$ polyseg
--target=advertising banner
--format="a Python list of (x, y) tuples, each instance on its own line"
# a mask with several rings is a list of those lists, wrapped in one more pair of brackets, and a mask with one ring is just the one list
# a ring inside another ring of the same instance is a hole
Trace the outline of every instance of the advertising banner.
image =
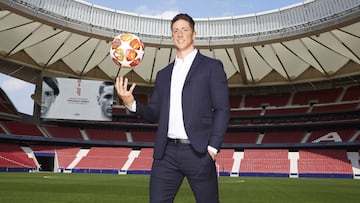
[(44, 76), (42, 84), (41, 109), (41, 118), (83, 120), (87, 120), (112, 121), (112, 110), (114, 87), (114, 83), (112, 82), (89, 80), (65, 78), (45, 77)]

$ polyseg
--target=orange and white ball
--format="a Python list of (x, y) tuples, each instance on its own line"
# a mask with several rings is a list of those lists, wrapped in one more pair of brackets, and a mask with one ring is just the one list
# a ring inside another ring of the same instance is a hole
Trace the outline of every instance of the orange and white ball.
[(144, 53), (145, 49), (144, 44), (140, 39), (139, 37), (133, 34), (129, 33), (123, 33), (115, 37), (111, 43), (110, 51), (110, 55), (115, 64), (116, 64), (121, 67), (126, 67), (131, 68), (137, 66), (142, 60), (144, 56)]

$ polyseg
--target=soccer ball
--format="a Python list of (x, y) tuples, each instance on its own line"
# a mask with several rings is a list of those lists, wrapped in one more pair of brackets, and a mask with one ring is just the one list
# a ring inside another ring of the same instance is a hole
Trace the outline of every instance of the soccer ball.
[(135, 35), (130, 33), (122, 33), (114, 38), (112, 42), (111, 41), (110, 55), (114, 63), (121, 67), (125, 67), (130, 68), (134, 67), (140, 63), (144, 56), (144, 48), (145, 48), (143, 43), (138, 36)]

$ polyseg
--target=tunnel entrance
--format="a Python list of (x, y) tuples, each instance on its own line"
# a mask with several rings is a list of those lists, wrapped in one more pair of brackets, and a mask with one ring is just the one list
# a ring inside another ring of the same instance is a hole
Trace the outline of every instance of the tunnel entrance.
[(42, 171), (48, 171), (53, 172), (54, 170), (54, 165), (55, 153), (36, 152), (35, 152), (34, 153), (34, 154), (40, 166), (39, 170)]

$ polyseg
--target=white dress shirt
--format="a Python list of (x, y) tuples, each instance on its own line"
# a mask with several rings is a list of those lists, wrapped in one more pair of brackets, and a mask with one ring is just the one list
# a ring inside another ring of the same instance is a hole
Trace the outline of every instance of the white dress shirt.
[(171, 78), (170, 99), (169, 121), (168, 136), (169, 138), (180, 139), (188, 139), (188, 137), (185, 130), (183, 118), (182, 99), (182, 92), (185, 80), (190, 68), (193, 61), (198, 51), (195, 49), (184, 57), (184, 59), (179, 59), (181, 58), (176, 57), (174, 66), (172, 72)]

